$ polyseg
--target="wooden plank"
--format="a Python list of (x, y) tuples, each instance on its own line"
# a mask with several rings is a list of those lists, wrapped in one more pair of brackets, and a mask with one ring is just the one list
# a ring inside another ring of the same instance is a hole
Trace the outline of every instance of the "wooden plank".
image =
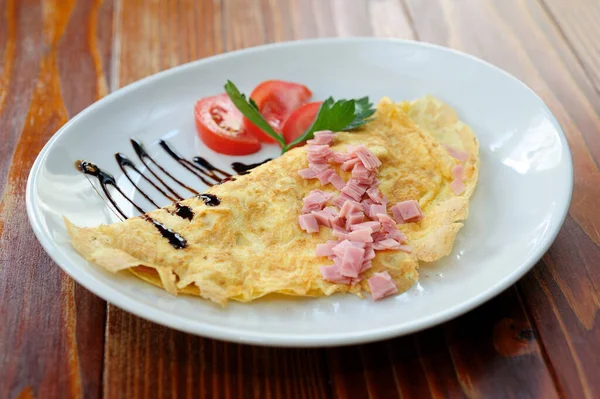
[(521, 281), (520, 287), (528, 309), (544, 343), (545, 349), (553, 363), (554, 369), (561, 388), (567, 397), (596, 398), (600, 393), (600, 385), (597, 380), (597, 372), (600, 368), (600, 359), (598, 355), (600, 343), (600, 327), (596, 319), (600, 302), (600, 271), (597, 266), (600, 258), (600, 249), (571, 217), (568, 217), (563, 228), (552, 247), (535, 269)]
[(600, 2), (592, 0), (573, 0), (569, 1), (559, 0), (540, 0), (541, 5), (545, 8), (550, 18), (557, 24), (561, 35), (563, 35), (573, 49), (579, 62), (581, 63), (586, 73), (594, 85), (596, 90), (600, 93), (600, 44), (597, 39), (600, 35), (600, 28), (597, 23), (600, 19)]
[(540, 3), (533, 1), (510, 1), (496, 2), (466, 1), (458, 2), (448, 1), (424, 2), (410, 0), (409, 4), (417, 30), (422, 39), (463, 49), (490, 61), (515, 74), (542, 96), (558, 118), (566, 132), (573, 156), (575, 171), (575, 186), (570, 215), (558, 238), (544, 259), (519, 285), (527, 308), (537, 329), (559, 388), (568, 397), (600, 397), (600, 386), (595, 378), (600, 348), (599, 330), (594, 321), (598, 310), (599, 280), (596, 266), (600, 260), (598, 251), (600, 215), (595, 204), (598, 193), (600, 174), (597, 167), (600, 153), (600, 119), (598, 114), (600, 99), (573, 51)]
[(558, 397), (552, 378), (546, 367), (534, 332), (527, 319), (513, 287), (481, 307), (457, 319), (440, 326), (414, 335), (359, 347), (335, 349), (329, 351), (333, 388), (337, 397), (362, 397), (367, 395), (374, 398), (440, 398), (444, 397), (459, 398), (513, 397), (517, 391), (521, 397), (546, 398)]
[[(56, 266), (45, 253), (30, 230), (24, 206), (25, 186), (28, 174), (35, 157), (52, 134), (70, 117), (107, 92), (103, 70), (110, 56), (111, 14), (112, 2), (86, 1), (29, 1), (6, 0), (1, 3), (3, 20), (0, 35), (3, 57), (1, 74), (2, 92), (6, 97), (0, 104), (0, 132), (2, 139), (0, 150), (0, 189), (2, 193), (0, 211), (0, 289), (0, 397), (99, 397), (101, 391), (105, 303), (77, 285)], [(96, 32), (97, 24), (109, 29)]]

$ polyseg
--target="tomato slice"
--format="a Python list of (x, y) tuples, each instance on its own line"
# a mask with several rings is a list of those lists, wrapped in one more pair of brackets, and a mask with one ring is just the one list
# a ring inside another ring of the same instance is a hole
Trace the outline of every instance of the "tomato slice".
[[(277, 80), (269, 80), (261, 83), (252, 91), (250, 97), (256, 104), (263, 117), (273, 128), (276, 132), (281, 133), (283, 125), (291, 113), (307, 102), (313, 94), (306, 86), (296, 83)], [(244, 123), (249, 133), (262, 142), (271, 143), (276, 143), (276, 140), (264, 132), (250, 121), (244, 117)]]
[[(322, 102), (311, 102), (300, 107), (291, 114), (285, 122), (282, 129), (282, 134), (287, 144), (291, 142), (301, 135), (311, 126), (315, 119), (321, 106)], [(306, 142), (303, 142), (293, 147), (302, 146)]]
[(240, 112), (234, 105), (227, 94), (223, 93), (218, 95), (204, 98), (198, 101), (195, 106), (194, 112), (197, 131), (199, 136), (206, 145), (213, 150), (220, 153), (230, 155), (245, 155), (254, 153), (260, 150), (261, 146), (260, 142), (246, 130), (242, 122), (243, 116)]

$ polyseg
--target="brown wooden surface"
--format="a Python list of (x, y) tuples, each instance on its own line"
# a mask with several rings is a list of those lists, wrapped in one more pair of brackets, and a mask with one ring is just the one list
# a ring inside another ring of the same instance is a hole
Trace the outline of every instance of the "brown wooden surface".
[[(597, 204), (600, 193), (600, 45), (598, 41), (600, 3), (594, 0), (13, 0), (0, 0), (0, 331), (0, 398), (135, 397), (268, 397), (479, 398), (600, 398), (600, 327), (596, 318), (600, 304), (600, 212)], [(222, 52), (270, 42), (314, 37), (359, 35), (396, 37), (428, 41), (467, 51), (514, 73), (541, 95), (564, 126), (573, 154), (575, 169), (575, 190), (569, 216), (554, 245), (534, 269), (515, 286), (467, 315), (418, 334), (369, 345), (329, 349), (274, 349), (222, 343), (185, 334), (147, 322), (107, 304), (65, 276), (41, 249), (28, 224), (24, 206), (25, 180), (37, 153), (59, 127), (93, 101), (122, 86), (169, 67)]]

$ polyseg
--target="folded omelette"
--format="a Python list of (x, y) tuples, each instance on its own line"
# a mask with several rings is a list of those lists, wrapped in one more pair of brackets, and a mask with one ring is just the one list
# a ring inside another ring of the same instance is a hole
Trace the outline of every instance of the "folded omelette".
[[(421, 222), (401, 224), (398, 228), (407, 236), (412, 252), (379, 251), (362, 281), (355, 285), (331, 283), (323, 279), (319, 267), (331, 262), (315, 255), (315, 246), (333, 238), (331, 229), (323, 228), (317, 234), (308, 234), (300, 229), (298, 222), (305, 196), (314, 189), (334, 192), (332, 185), (322, 187), (318, 180), (304, 180), (297, 173), (308, 166), (305, 147), (296, 148), (273, 160), (255, 168), (252, 172), (206, 190), (220, 200), (219, 206), (208, 206), (200, 197), (192, 197), (179, 203), (191, 208), (195, 217), (190, 220), (177, 216), (173, 205), (147, 213), (152, 219), (183, 237), (187, 243), (186, 247), (177, 249), (143, 216), (112, 224), (95, 227), (78, 227), (66, 221), (73, 247), (87, 260), (113, 272), (128, 270), (144, 280), (163, 288), (173, 294), (183, 293), (197, 295), (223, 305), (229, 300), (248, 302), (269, 294), (280, 294), (315, 297), (340, 292), (349, 292), (359, 295), (370, 290), (366, 280), (375, 273), (387, 271), (402, 293), (418, 280), (419, 261), (431, 262), (449, 254), (457, 233), (468, 214), (468, 201), (476, 186), (479, 166), (478, 143), (471, 129), (459, 120), (455, 112), (447, 105), (432, 97), (397, 104), (384, 97), (378, 105), (374, 120), (358, 130), (336, 133), (332, 150), (343, 151), (349, 145), (364, 145), (382, 161), (379, 171), (380, 190), (389, 200), (389, 205), (406, 200), (417, 200), (424, 214)], [(464, 190), (459, 196), (451, 189), (452, 169), (460, 163), (464, 165)], [(339, 175), (347, 180), (350, 172), (339, 171)]]

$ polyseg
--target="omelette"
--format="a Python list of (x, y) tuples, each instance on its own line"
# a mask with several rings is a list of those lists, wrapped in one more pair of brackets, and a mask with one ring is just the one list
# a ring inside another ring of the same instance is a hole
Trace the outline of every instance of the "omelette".
[[(367, 280), (376, 273), (387, 272), (401, 293), (418, 281), (419, 262), (433, 262), (450, 254), (456, 236), (468, 214), (468, 203), (477, 183), (479, 161), (477, 140), (470, 128), (460, 121), (452, 108), (432, 96), (396, 104), (386, 97), (379, 102), (373, 120), (357, 130), (336, 133), (331, 149), (343, 152), (349, 146), (363, 145), (382, 162), (378, 170), (379, 188), (390, 204), (416, 199), (424, 216), (419, 222), (397, 225), (406, 237), (410, 251), (378, 251), (363, 279), (355, 284), (334, 283), (324, 279), (319, 268), (330, 261), (315, 255), (315, 246), (333, 238), (331, 228), (321, 228), (318, 233), (308, 234), (300, 228), (298, 221), (303, 205), (303, 198), (316, 189), (334, 193), (332, 185), (322, 186), (318, 180), (303, 179), (297, 172), (307, 167), (307, 151), (305, 147), (295, 148), (241, 176), (208, 189), (206, 193), (221, 200), (218, 206), (209, 206), (198, 196), (179, 202), (193, 210), (194, 218), (177, 217), (174, 204), (122, 222), (94, 227), (78, 227), (65, 220), (74, 248), (87, 260), (113, 272), (128, 270), (140, 278), (175, 294), (181, 293), (197, 295), (224, 306), (230, 299), (245, 303), (270, 294), (315, 297), (347, 292), (361, 296), (370, 290)], [(148, 223), (148, 217), (186, 240), (185, 248), (174, 247), (152, 223)], [(455, 180), (453, 172), (459, 163), (463, 169), (463, 189), (458, 193), (452, 186)], [(340, 177), (347, 181), (351, 172), (338, 171)]]

